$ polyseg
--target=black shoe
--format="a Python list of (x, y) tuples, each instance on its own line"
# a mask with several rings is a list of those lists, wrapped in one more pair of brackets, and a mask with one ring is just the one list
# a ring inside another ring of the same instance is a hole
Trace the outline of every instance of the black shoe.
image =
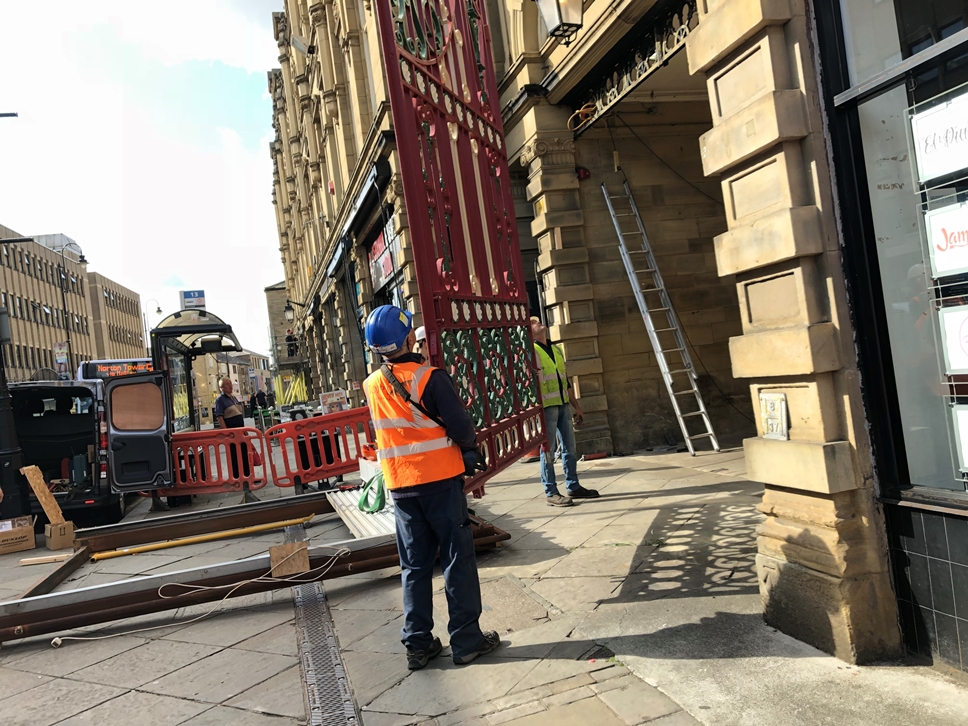
[(483, 633), (483, 638), (479, 646), (471, 652), (461, 656), (454, 656), (453, 661), (455, 665), (465, 665), (470, 663), (479, 657), (495, 650), (500, 644), (500, 638), (497, 632), (493, 631), (488, 631)]
[(408, 669), (412, 671), (422, 669), (427, 665), (429, 661), (439, 656), (442, 650), (442, 646), (439, 638), (435, 637), (429, 649), (427, 650), (415, 650), (408, 647), (407, 651)]
[(592, 489), (587, 489), (583, 487), (580, 487), (576, 490), (568, 490), (568, 496), (574, 499), (597, 498), (600, 496), (599, 491)]

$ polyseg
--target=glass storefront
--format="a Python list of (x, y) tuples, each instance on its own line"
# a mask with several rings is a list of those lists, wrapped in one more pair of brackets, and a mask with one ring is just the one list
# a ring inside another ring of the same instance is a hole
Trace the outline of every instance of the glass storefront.
[(945, 0), (820, 0), (815, 8), (843, 236), (843, 254), (864, 384), (864, 392), (880, 496), (885, 508), (893, 578), (901, 630), (908, 650), (968, 671), (968, 29), (968, 3)]
[[(968, 125), (958, 117), (968, 106), (968, 46), (923, 67), (916, 66), (885, 88), (856, 103), (855, 112), (863, 158), (863, 177), (869, 193), (870, 218), (894, 379), (906, 473), (904, 485), (965, 493), (968, 473), (968, 207), (964, 207), (968, 190)], [(855, 86), (879, 77), (909, 58), (964, 30), (967, 3), (852, 0), (841, 0), (845, 53), (850, 83)]]

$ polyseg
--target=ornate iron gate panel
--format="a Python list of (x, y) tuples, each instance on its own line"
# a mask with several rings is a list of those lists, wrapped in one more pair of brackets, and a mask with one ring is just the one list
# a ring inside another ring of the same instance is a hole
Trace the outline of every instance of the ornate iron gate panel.
[(452, 373), (492, 466), (488, 472), (468, 482), (468, 490), (481, 491), (484, 481), (545, 440), (529, 324), (529, 316), (487, 20), (482, 0), (377, 0), (378, 19), (419, 292), (431, 361)]

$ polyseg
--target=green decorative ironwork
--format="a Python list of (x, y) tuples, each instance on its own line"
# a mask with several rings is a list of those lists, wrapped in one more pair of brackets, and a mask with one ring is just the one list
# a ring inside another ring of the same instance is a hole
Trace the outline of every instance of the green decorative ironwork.
[(485, 383), (491, 420), (496, 422), (512, 416), (517, 412), (514, 405), (514, 391), (508, 369), (510, 354), (503, 327), (480, 330), (480, 355), (483, 361)]
[[(414, 0), (390, 0), (393, 17), (395, 41), (399, 47), (423, 60), (428, 60), (432, 53), (435, 58), (444, 47), (443, 22), (436, 3), (432, 0), (419, 0), (425, 11), (424, 19), (417, 11)], [(408, 17), (412, 31), (408, 27)]]
[(472, 330), (444, 330), (441, 335), (442, 349), (445, 367), (456, 383), (458, 391), (467, 408), (475, 428), (481, 430), (486, 424), (484, 399), (479, 388), (479, 374), (480, 358)]
[(471, 32), (471, 37), (479, 79), (479, 85), (481, 97), (481, 103), (487, 106), (488, 100), (484, 75), (486, 68), (482, 61), (480, 39), (480, 15), (475, 5), (474, 0), (467, 0), (467, 11)]
[(533, 366), (534, 352), (529, 339), (527, 329), (521, 326), (508, 329), (511, 345), (511, 355), (509, 359), (512, 365), (512, 372), (519, 409), (526, 409), (538, 404), (537, 381)]

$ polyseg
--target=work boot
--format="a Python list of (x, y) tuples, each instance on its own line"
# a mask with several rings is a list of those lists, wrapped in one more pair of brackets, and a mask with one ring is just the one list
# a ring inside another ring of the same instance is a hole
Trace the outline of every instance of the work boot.
[(568, 507), (573, 506), (574, 503), (571, 498), (557, 494), (546, 497), (547, 506), (558, 507)]
[(598, 498), (600, 495), (598, 491), (593, 489), (587, 489), (583, 487), (580, 487), (575, 490), (568, 490), (568, 496), (574, 499), (589, 498)]
[(494, 631), (488, 631), (483, 633), (483, 638), (480, 644), (475, 650), (461, 656), (454, 655), (453, 659), (454, 665), (465, 665), (470, 663), (479, 657), (495, 650), (500, 644), (500, 638), (498, 633)]
[(442, 646), (439, 638), (435, 637), (429, 649), (427, 650), (418, 650), (407, 648), (408, 669), (412, 671), (422, 669), (427, 665), (429, 661), (437, 657), (442, 652)]

